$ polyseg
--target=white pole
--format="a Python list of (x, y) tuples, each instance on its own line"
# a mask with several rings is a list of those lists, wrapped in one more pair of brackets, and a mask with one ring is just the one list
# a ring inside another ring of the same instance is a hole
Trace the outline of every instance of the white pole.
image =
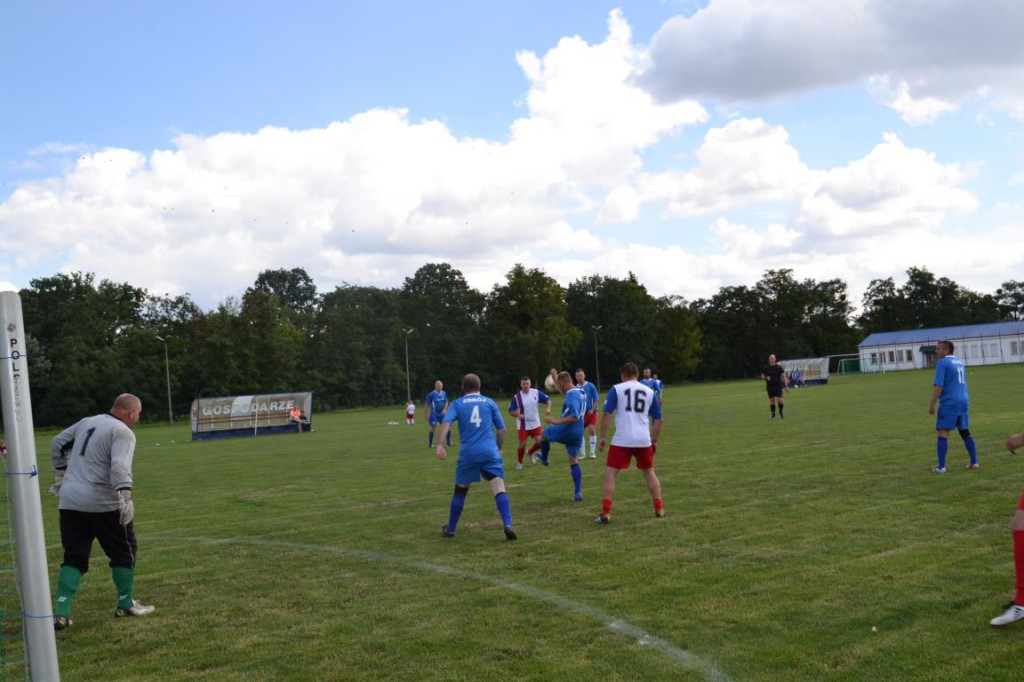
[(23, 617), (23, 628), (31, 679), (49, 682), (59, 680), (59, 674), (40, 495), (23, 320), (20, 297), (14, 292), (0, 292), (0, 327), (3, 345), (0, 349), (0, 392), (7, 446), (9, 451), (7, 481), (17, 546), (18, 571)]

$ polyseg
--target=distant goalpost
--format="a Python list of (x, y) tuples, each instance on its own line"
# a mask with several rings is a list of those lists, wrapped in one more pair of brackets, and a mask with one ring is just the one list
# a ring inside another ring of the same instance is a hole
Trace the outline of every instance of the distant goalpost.
[[(20, 667), (25, 679), (60, 680), (47, 561), (27, 364), (27, 354), (20, 296), (14, 292), (0, 292), (0, 325), (2, 345), (0, 349), (0, 392), (7, 457), (3, 460), (7, 495), (5, 509), (8, 522), (13, 525), (12, 537), (15, 547), (11, 552), (18, 597), (16, 626), (8, 620), (10, 613), (6, 607), (0, 613), (0, 650), (3, 679), (12, 679)], [(25, 660), (9, 659), (8, 643), (19, 626), (24, 642)]]

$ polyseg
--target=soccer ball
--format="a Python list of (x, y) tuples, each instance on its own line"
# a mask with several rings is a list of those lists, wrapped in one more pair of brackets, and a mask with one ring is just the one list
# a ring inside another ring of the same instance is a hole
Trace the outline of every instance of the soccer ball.
[(553, 392), (557, 390), (557, 385), (554, 377), (549, 374), (545, 379), (544, 384), (544, 388), (549, 392)]

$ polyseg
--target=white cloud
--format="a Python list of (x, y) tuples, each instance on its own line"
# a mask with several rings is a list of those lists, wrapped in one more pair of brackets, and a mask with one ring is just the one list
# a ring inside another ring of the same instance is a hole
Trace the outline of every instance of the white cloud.
[(870, 89), (908, 121), (921, 124), (970, 97), (990, 95), (992, 105), (1024, 116), (1024, 83), (1020, 76), (1024, 61), (1024, 41), (1019, 40), (1024, 22), (1024, 5), (1016, 0), (981, 0), (969, 4), (958, 0), (778, 0), (770, 3), (757, 0), (714, 0), (691, 17), (676, 17), (666, 22), (652, 40), (649, 51), (650, 67), (639, 80), (659, 98), (706, 97), (728, 102), (776, 100), (784, 95), (865, 81), (875, 83)]
[[(529, 84), (523, 116), (511, 124), (507, 141), (457, 137), (437, 120), (411, 121), (404, 109), (371, 109), (325, 127), (305, 130), (266, 127), (256, 132), (178, 136), (172, 148), (149, 153), (113, 148), (83, 153), (76, 145), (62, 151), (75, 154), (66, 173), (21, 184), (0, 206), (0, 275), (12, 281), (28, 264), (58, 262), (63, 271), (80, 270), (145, 287), (157, 294), (190, 292), (205, 308), (244, 290), (262, 269), (304, 267), (322, 290), (345, 283), (395, 286), (426, 262), (447, 261), (464, 273), (470, 285), (487, 292), (517, 262), (544, 269), (564, 284), (591, 273), (622, 277), (633, 271), (654, 295), (712, 296), (721, 286), (755, 282), (769, 268), (795, 268), (799, 277), (844, 278), (856, 292), (873, 278), (899, 274), (909, 265), (922, 265), (942, 274), (971, 273), (996, 282), (1014, 278), (1021, 258), (992, 259), (993, 244), (1007, 244), (1024, 254), (1018, 214), (997, 229), (974, 232), (970, 245), (958, 250), (942, 232), (950, 215), (977, 210), (977, 199), (965, 189), (973, 171), (888, 135), (860, 158), (834, 168), (813, 168), (802, 158), (784, 125), (743, 116), (708, 130), (694, 148), (685, 148), (679, 129), (708, 120), (706, 111), (693, 100), (661, 105), (635, 83), (646, 60), (619, 12), (610, 15), (608, 39), (595, 45), (570, 37), (542, 55), (526, 52), (516, 55)], [(663, 152), (688, 163), (653, 172), (645, 168), (645, 152)], [(797, 3), (783, 3), (781, 14), (752, 39), (769, 40)], [(760, 18), (760, 4), (723, 0), (696, 14), (743, 6)], [(846, 12), (855, 28), (860, 14), (839, 2), (830, 14)], [(798, 16), (809, 33), (820, 18), (807, 10)], [(818, 63), (824, 73), (844, 66)]]
[[(544, 260), (547, 253), (568, 249), (590, 253), (598, 246), (597, 239), (572, 221), (597, 206), (590, 189), (619, 182), (642, 166), (639, 152), (679, 127), (707, 119), (706, 111), (694, 102), (659, 104), (632, 82), (640, 57), (625, 19), (617, 11), (610, 14), (608, 39), (596, 46), (568, 37), (542, 56), (523, 52), (517, 57), (531, 85), (525, 98), (528, 114), (512, 123), (507, 142), (455, 137), (441, 121), (410, 121), (404, 109), (373, 109), (320, 129), (300, 130), (266, 127), (253, 134), (180, 135), (172, 148), (146, 155), (133, 150), (111, 148), (81, 155), (65, 174), (21, 185), (0, 207), (0, 238), (30, 233), (34, 239), (19, 242), (19, 259), (37, 263), (59, 251), (68, 253), (63, 270), (81, 270), (169, 293), (190, 292), (205, 305), (245, 289), (262, 269), (301, 265), (326, 288), (345, 281), (395, 284), (427, 260), (449, 260), (468, 272), (479, 262), (496, 262), (502, 274), (521, 256)], [(39, 153), (80, 152), (79, 147), (53, 144)]]

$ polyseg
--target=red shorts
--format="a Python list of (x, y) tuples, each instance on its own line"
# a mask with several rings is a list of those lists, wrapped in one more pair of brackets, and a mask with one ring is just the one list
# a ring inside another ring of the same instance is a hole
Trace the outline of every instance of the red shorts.
[(522, 442), (526, 441), (529, 437), (538, 438), (541, 436), (543, 429), (542, 425), (531, 429), (518, 429), (518, 440)]
[(1018, 504), (1018, 509), (1020, 510), (1024, 510), (1024, 492), (1022, 492), (1021, 499), (1019, 503)]
[(621, 470), (630, 468), (632, 458), (636, 458), (637, 466), (638, 469), (649, 469), (653, 468), (653, 457), (654, 455), (652, 446), (640, 447), (628, 447), (611, 445), (608, 452), (606, 463), (608, 467)]
[(596, 410), (595, 411), (586, 413), (584, 417), (584, 426), (596, 426), (598, 422), (598, 414)]

